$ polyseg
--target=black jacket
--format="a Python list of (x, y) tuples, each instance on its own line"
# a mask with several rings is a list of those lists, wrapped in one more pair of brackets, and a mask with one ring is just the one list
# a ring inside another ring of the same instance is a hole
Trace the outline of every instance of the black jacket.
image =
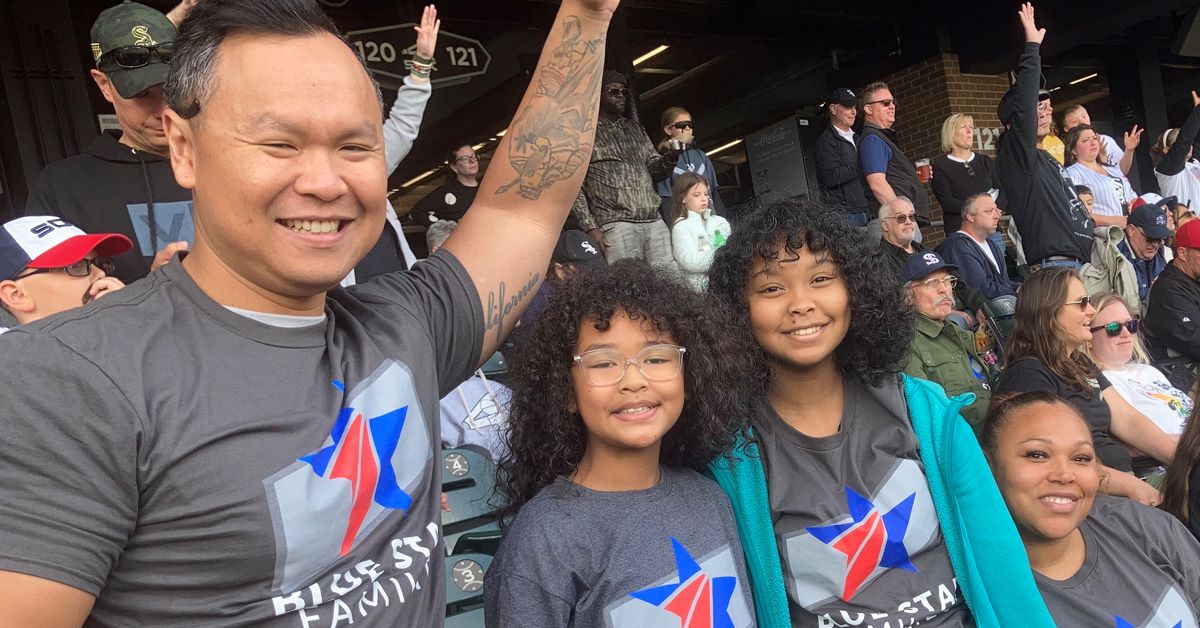
[(989, 247), (999, 267), (994, 266), (970, 236), (960, 231), (956, 231), (934, 249), (948, 262), (959, 267), (955, 273), (960, 279), (980, 292), (988, 299), (994, 299), (1000, 296), (1015, 296), (1018, 284), (1010, 280), (1005, 262), (1004, 251), (989, 239), (984, 244)]
[(1167, 265), (1150, 289), (1149, 300), (1143, 320), (1145, 334), (1150, 346), (1151, 355), (1156, 359), (1167, 358), (1169, 349), (1195, 360), (1200, 360), (1200, 283), (1188, 276), (1173, 263)]
[(116, 258), (116, 277), (127, 283), (149, 274), (151, 261), (156, 252), (169, 243), (184, 240), (193, 243), (192, 194), (177, 184), (168, 159), (137, 150), (118, 142), (118, 134), (103, 133), (91, 144), (85, 153), (48, 164), (38, 177), (26, 207), (25, 215), (53, 215), (61, 217), (88, 233), (118, 233), (126, 235), (134, 242), (134, 249)]
[[(856, 145), (843, 138), (831, 124), (817, 139), (814, 153), (817, 175), (824, 197), (830, 205), (838, 207), (848, 213), (868, 211), (868, 204), (860, 171)], [(855, 133), (855, 142), (859, 138)]]
[[(931, 208), (928, 193), (918, 177), (914, 163), (904, 154), (895, 141), (896, 133), (894, 129), (882, 129), (866, 121), (860, 134), (863, 141), (868, 137), (875, 136), (883, 140), (892, 151), (885, 174), (886, 180), (897, 196), (906, 196), (913, 204), (920, 225), (930, 225)], [(881, 204), (870, 190), (865, 173), (861, 173), (862, 183), (866, 196), (870, 213), (875, 217)]]
[(1013, 108), (1009, 128), (1002, 136), (996, 159), (1002, 193), (1006, 200), (1005, 210), (1012, 216), (1020, 233), (1026, 258), (1032, 266), (1051, 256), (1067, 256), (1083, 261), (1090, 260), (1094, 225), (1073, 189), (1073, 183), (1063, 167), (1049, 154), (1037, 148), (1037, 106), (1041, 70), (1040, 47), (1034, 43), (1026, 43), (1019, 61), (1017, 79), (1006, 98)]

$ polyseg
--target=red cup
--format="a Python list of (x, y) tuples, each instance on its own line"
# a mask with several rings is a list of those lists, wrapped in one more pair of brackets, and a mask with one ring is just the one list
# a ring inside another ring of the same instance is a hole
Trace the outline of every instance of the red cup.
[(932, 178), (932, 169), (930, 159), (922, 159), (915, 162), (915, 164), (919, 180), (923, 183), (929, 183)]

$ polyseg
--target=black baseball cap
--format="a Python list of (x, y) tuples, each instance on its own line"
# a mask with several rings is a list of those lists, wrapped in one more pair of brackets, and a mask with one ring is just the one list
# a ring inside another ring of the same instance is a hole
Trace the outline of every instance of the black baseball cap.
[(568, 230), (562, 232), (552, 254), (552, 262), (564, 264), (572, 264), (577, 267), (596, 266), (606, 265), (607, 263), (597, 243), (588, 236), (585, 232), (577, 230)]
[(846, 107), (856, 107), (859, 103), (859, 99), (849, 88), (836, 88), (831, 93), (827, 101), (828, 104), (837, 104)]
[(956, 265), (948, 263), (939, 255), (931, 251), (913, 253), (908, 257), (902, 270), (902, 279), (905, 283), (923, 278), (936, 271), (944, 269), (952, 271), (959, 269)]

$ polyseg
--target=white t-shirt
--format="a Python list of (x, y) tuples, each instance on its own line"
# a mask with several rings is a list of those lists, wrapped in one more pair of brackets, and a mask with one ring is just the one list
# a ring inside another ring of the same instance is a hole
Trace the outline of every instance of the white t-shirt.
[(1104, 370), (1104, 374), (1112, 384), (1113, 388), (1132, 406), (1150, 419), (1167, 434), (1181, 434), (1193, 407), (1193, 402), (1186, 393), (1173, 387), (1162, 372), (1150, 365), (1131, 363), (1120, 368)]
[(990, 247), (986, 241), (981, 242), (975, 239), (971, 234), (967, 234), (969, 238), (984, 254), (988, 258), (995, 269), (999, 271), (999, 265)]

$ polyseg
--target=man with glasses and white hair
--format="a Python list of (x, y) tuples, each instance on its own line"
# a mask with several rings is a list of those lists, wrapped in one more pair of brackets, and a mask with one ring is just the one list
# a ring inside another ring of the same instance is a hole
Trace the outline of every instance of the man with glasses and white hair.
[(975, 393), (976, 399), (961, 411), (962, 416), (978, 433), (990, 399), (989, 368), (986, 362), (978, 353), (974, 336), (949, 320), (954, 310), (954, 288), (959, 280), (950, 273), (958, 268), (948, 263), (934, 251), (910, 255), (903, 266), (901, 278), (905, 284), (907, 300), (916, 313), (914, 337), (904, 371), (911, 376), (929, 380), (941, 385), (950, 397), (968, 392)]
[[(923, 253), (927, 251), (923, 244), (914, 239), (914, 234), (918, 231), (913, 204), (906, 197), (900, 196), (881, 206), (878, 213), (878, 219), (883, 235), (880, 241), (880, 253), (897, 274), (901, 274), (910, 256), (915, 253)], [(985, 300), (979, 292), (964, 282), (959, 281), (955, 289), (958, 302), (969, 310), (954, 312), (952, 319), (966, 329), (974, 329), (977, 323), (976, 318), (972, 313), (983, 309)]]

